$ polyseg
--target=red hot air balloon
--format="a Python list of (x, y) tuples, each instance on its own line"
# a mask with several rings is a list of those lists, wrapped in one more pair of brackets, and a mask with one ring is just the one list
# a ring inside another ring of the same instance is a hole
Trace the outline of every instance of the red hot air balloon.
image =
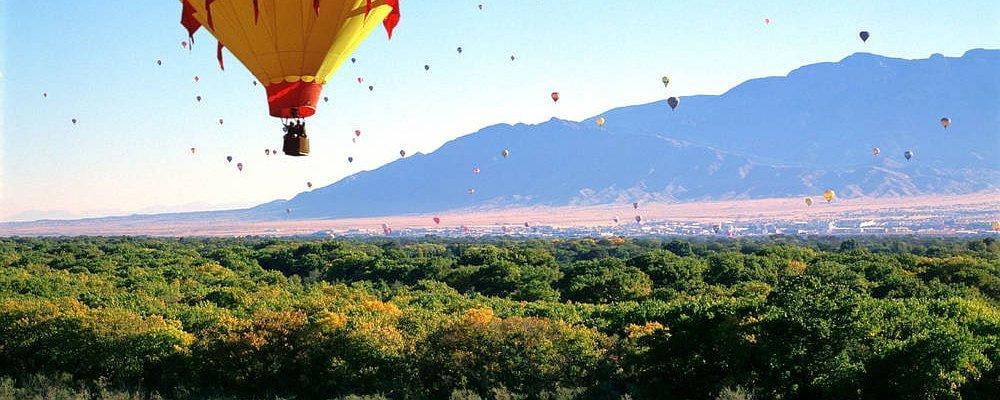
[(354, 133), (356, 137), (360, 137), (361, 135), (361, 130), (355, 130)]
[(441, 221), (439, 217), (433, 217), (433, 222), (434, 220), (435, 224), (440, 224), (440, 220)]
[(194, 78), (194, 80), (197, 84), (200, 80), (199, 75), (198, 77), (197, 74)]
[(357, 77), (357, 81), (359, 84), (363, 83), (364, 80), (363, 77)]
[(770, 24), (771, 20), (769, 18), (765, 18), (764, 20), (765, 24)]
[(559, 98), (560, 100), (560, 96), (559, 92), (552, 92), (551, 94), (551, 98), (553, 101), (554, 102), (558, 102)]

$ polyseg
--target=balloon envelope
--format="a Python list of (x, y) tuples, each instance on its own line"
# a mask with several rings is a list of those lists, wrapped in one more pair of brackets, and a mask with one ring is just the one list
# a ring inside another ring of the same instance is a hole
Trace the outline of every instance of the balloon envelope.
[(835, 192), (831, 189), (827, 189), (823, 194), (824, 199), (828, 202), (831, 202), (836, 196)]
[(605, 118), (603, 117), (598, 117), (595, 121), (595, 123), (599, 126), (604, 126), (606, 122)]
[(332, 76), (355, 48), (379, 25), (384, 25), (390, 37), (400, 17), (398, 0), (371, 1), (349, 0), (339, 2), (306, 0), (238, 1), (182, 0), (181, 22), (191, 36), (203, 25), (221, 43), (216, 54), (222, 64), (222, 44), (266, 87), (270, 115), (283, 118), (308, 117), (314, 114), (322, 87)]
[(867, 31), (862, 31), (859, 33), (859, 37), (863, 40), (861, 41), (866, 42), (870, 36), (869, 32)]
[(560, 96), (559, 92), (552, 92), (551, 94), (551, 98), (554, 102), (558, 102), (559, 98), (560, 100)]
[(951, 123), (951, 122), (950, 118), (944, 117), (940, 119), (940, 123), (943, 128), (948, 128), (948, 127)]
[(668, 106), (672, 109), (676, 109), (679, 104), (679, 98), (677, 97), (671, 97), (667, 99)]

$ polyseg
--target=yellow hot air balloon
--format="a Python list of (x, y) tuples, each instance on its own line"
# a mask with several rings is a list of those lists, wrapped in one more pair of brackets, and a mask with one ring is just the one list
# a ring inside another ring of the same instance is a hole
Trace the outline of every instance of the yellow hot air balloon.
[(604, 126), (606, 122), (605, 118), (603, 117), (598, 117), (595, 121), (595, 123), (599, 126)]
[(305, 118), (315, 114), (322, 87), (361, 42), (380, 24), (384, 25), (390, 37), (400, 18), (399, 0), (180, 0), (183, 6), (181, 22), (191, 36), (203, 25), (219, 41), (217, 55), (222, 66), (222, 47), (227, 48), (266, 88), (270, 115), (281, 118)]
[(827, 189), (823, 194), (824, 199), (828, 202), (831, 202), (836, 196), (835, 192), (831, 189)]

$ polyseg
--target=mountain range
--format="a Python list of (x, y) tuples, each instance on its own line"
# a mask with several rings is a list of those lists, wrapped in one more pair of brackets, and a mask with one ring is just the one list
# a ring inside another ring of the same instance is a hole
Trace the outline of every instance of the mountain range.
[[(235, 212), (252, 219), (294, 218), (337, 218), (433, 212), (447, 210), (543, 205), (550, 206), (642, 202), (669, 202), (818, 195), (830, 187), (842, 197), (969, 193), (1000, 188), (1000, 164), (995, 159), (1000, 137), (1000, 50), (974, 49), (957, 58), (937, 54), (913, 61), (858, 52), (837, 62), (814, 64), (795, 69), (786, 76), (752, 79), (722, 94), (683, 97), (674, 111), (663, 101), (617, 108), (579, 122), (555, 119), (539, 124), (494, 125), (451, 141), (429, 154), (417, 154), (287, 199)], [(946, 130), (938, 123), (945, 116), (953, 122)], [(909, 162), (902, 155), (907, 149), (915, 154)], [(603, 127), (594, 122), (598, 116), (606, 118)], [(876, 145), (882, 152), (876, 157), (871, 152)], [(502, 149), (509, 149), (509, 158), (501, 157)]]

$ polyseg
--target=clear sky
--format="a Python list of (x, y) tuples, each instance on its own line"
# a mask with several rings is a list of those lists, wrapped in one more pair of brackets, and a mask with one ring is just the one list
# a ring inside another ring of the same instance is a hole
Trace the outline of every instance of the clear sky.
[[(356, 50), (357, 64), (346, 63), (323, 91), (330, 99), (309, 122), (312, 156), (301, 158), (264, 156), (264, 148), (280, 148), (280, 123), (267, 115), (264, 91), (231, 54), (226, 53), (227, 71), (220, 71), (215, 60), (215, 39), (200, 30), (192, 53), (180, 47), (187, 34), (179, 24), (180, 4), (177, 0), (0, 0), (0, 133), (0, 221), (34, 210), (85, 216), (252, 205), (297, 194), (311, 181), (318, 188), (345, 176), (395, 160), (401, 147), (410, 154), (431, 152), (445, 142), (495, 123), (537, 123), (553, 117), (580, 120), (615, 107), (659, 100), (668, 95), (659, 80), (665, 73), (672, 77), (669, 95), (717, 94), (749, 78), (784, 74), (804, 64), (837, 60), (859, 51), (906, 58), (924, 58), (935, 52), (955, 57), (972, 48), (1000, 48), (1000, 4), (996, 1), (902, 1), (840, 0), (818, 1), (401, 0), (402, 19), (391, 41), (378, 29)], [(863, 29), (872, 32), (867, 44), (856, 34)], [(552, 91), (562, 92), (557, 106), (548, 97)], [(351, 141), (355, 128), (364, 132), (356, 144)], [(242, 174), (235, 169), (236, 161), (247, 165)], [(363, 75), (365, 86), (354, 80)]]

